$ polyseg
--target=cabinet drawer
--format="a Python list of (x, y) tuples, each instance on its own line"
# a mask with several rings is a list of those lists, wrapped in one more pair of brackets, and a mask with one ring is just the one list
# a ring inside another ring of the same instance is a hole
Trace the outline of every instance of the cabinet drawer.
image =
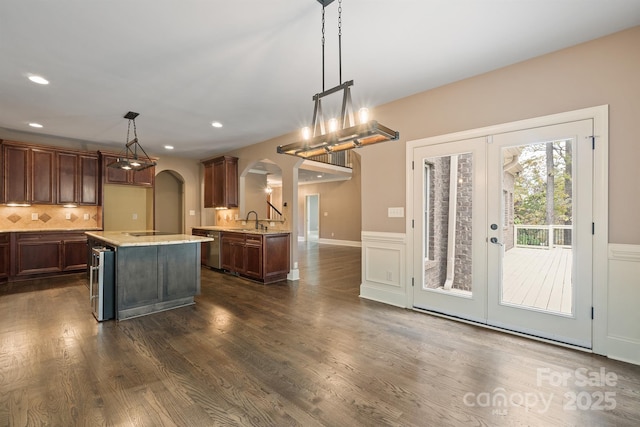
[(256, 245), (262, 245), (262, 237), (261, 235), (257, 235), (247, 234), (246, 237), (246, 242), (247, 244)]

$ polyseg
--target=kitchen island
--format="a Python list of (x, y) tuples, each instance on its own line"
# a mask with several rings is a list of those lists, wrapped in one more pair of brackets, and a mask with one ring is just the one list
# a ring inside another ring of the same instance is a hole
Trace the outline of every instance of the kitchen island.
[(200, 243), (210, 241), (210, 238), (180, 234), (171, 234), (148, 231), (134, 232), (102, 231), (100, 232), (87, 232), (89, 252), (95, 247), (105, 247), (114, 251), (115, 289), (115, 314), (117, 321), (194, 304), (194, 296), (200, 293)]

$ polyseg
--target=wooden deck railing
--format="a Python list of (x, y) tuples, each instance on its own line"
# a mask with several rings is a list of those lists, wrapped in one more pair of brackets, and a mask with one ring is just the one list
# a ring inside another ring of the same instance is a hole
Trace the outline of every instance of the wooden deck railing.
[(572, 241), (572, 225), (514, 225), (514, 239), (517, 247), (521, 247), (550, 249), (554, 247), (571, 247)]

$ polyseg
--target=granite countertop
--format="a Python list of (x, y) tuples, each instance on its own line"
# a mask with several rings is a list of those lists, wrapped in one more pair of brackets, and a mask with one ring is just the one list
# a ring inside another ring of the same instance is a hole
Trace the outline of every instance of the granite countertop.
[(71, 232), (75, 231), (77, 232), (96, 231), (100, 231), (103, 229), (99, 228), (87, 227), (89, 228), (45, 228), (47, 229), (37, 228), (21, 229), (17, 228), (5, 229), (0, 229), (0, 233), (25, 232), (38, 232), (42, 233), (51, 232)]
[(260, 234), (264, 235), (271, 234), (288, 234), (291, 232), (287, 230), (270, 229), (266, 230), (256, 229), (247, 225), (239, 228), (224, 226), (198, 226), (192, 227), (192, 229), (205, 230), (217, 231), (242, 233), (251, 234)]
[(151, 231), (145, 230), (143, 231), (106, 231), (84, 232), (89, 236), (103, 241), (110, 244), (118, 247), (133, 246), (143, 246), (166, 245), (205, 242), (213, 241), (212, 238), (182, 234), (172, 234), (146, 235), (140, 235)]

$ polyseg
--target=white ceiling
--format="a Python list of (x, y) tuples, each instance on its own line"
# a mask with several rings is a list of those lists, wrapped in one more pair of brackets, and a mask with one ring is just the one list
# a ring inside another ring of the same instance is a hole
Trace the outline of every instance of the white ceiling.
[[(122, 116), (129, 110), (141, 113), (136, 122), (141, 145), (152, 155), (164, 155), (163, 144), (175, 145), (174, 156), (205, 158), (296, 130), (309, 123), (313, 110), (312, 95), (321, 91), (321, 5), (315, 0), (55, 0), (3, 0), (0, 4), (0, 129), (77, 139), (111, 146), (119, 152), (126, 140), (127, 122)], [(342, 25), (343, 81), (354, 79), (354, 107), (374, 106), (640, 24), (640, 0), (343, 0)], [(326, 8), (326, 89), (337, 85), (337, 0)], [(30, 73), (45, 76), (51, 83), (45, 87), (26, 80)], [(43, 124), (41, 130), (28, 127), (29, 121)], [(224, 124), (219, 130), (210, 125), (214, 120)]]

